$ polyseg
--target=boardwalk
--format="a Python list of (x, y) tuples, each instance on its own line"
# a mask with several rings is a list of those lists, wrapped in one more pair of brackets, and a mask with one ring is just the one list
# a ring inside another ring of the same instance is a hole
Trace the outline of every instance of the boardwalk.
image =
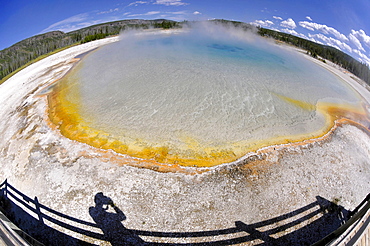
[(370, 192), (365, 199), (351, 212), (349, 220), (335, 231), (320, 241), (314, 244), (314, 246), (326, 245), (335, 246), (349, 245), (362, 246), (370, 246)]
[(368, 210), (367, 213), (352, 226), (336, 240), (329, 245), (336, 245), (340, 246), (345, 245), (366, 246), (370, 246), (370, 210)]

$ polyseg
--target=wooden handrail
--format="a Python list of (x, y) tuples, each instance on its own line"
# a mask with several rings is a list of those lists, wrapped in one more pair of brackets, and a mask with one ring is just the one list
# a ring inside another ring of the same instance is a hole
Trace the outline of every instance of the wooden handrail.
[(352, 215), (348, 221), (336, 230), (327, 236), (310, 246), (323, 246), (328, 244), (339, 237), (340, 236), (351, 226), (361, 218), (365, 215), (370, 208), (370, 192), (366, 197), (350, 214), (351, 215)]
[[(286, 230), (304, 221), (309, 220), (318, 214), (322, 212), (322, 201), (330, 202), (318, 196), (316, 201), (294, 211), (279, 216), (274, 218), (248, 225), (240, 221), (235, 221), (235, 227), (217, 230), (190, 232), (164, 232), (156, 231), (130, 230), (133, 234), (145, 236), (168, 238), (186, 238), (209, 237), (225, 235), (229, 235), (241, 232), (246, 232), (248, 236), (238, 236), (235, 238), (207, 242), (207, 245), (228, 245), (240, 243), (255, 239), (257, 234), (264, 239), (272, 242), (273, 238), (270, 235)], [(38, 202), (37, 196), (33, 199), (19, 191), (5, 180), (0, 186), (3, 191), (3, 195), (19, 203), (25, 208), (36, 215), (41, 224), (45, 220), (64, 228), (89, 237), (101, 240), (105, 240), (104, 234), (87, 229), (86, 226), (94, 228), (100, 228), (97, 224), (72, 217), (52, 209)], [(325, 245), (338, 237), (369, 210), (370, 206), (370, 192), (365, 199), (350, 213), (352, 215), (349, 220), (335, 231), (313, 245), (314, 246)], [(275, 224), (279, 225), (262, 233), (258, 233), (258, 228)], [(301, 214), (305, 214), (297, 219), (284, 224), (277, 223)], [(69, 223), (64, 220), (60, 220), (58, 217), (83, 225), (83, 227)], [(320, 209), (308, 212), (308, 211), (319, 205)], [(170, 243), (163, 243), (160, 245), (174, 245)], [(197, 245), (197, 243), (191, 243), (191, 245)], [(157, 243), (151, 243), (154, 245)], [(42, 212), (47, 211), (47, 213)]]

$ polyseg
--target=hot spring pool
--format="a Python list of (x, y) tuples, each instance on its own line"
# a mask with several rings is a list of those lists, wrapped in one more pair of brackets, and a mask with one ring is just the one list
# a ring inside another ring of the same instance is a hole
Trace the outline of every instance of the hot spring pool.
[(110, 149), (118, 153), (145, 159), (153, 159), (157, 162), (187, 166), (213, 166), (234, 161), (250, 152), (266, 146), (294, 142), (321, 137), (332, 128), (336, 119), (350, 115), (366, 115), (363, 99), (348, 85), (338, 77), (322, 67), (308, 60), (301, 54), (253, 35), (227, 30), (218, 30), (186, 31), (175, 34), (165, 34), (158, 32), (136, 33), (124, 35), (119, 42), (103, 46), (85, 56), (54, 88), (49, 97), (49, 113), (51, 121), (58, 126), (62, 134), (72, 139), (89, 144), (97, 148)]

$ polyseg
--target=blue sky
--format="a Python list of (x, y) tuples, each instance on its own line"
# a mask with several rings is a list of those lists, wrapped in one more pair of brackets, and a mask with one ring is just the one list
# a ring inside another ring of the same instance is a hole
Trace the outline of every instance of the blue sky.
[(0, 50), (26, 38), (49, 31), (58, 30), (66, 32), (92, 25), (109, 21), (138, 18), (139, 19), (151, 19), (164, 18), (178, 21), (187, 20), (227, 19), (251, 23), (268, 28), (285, 32), (324, 44), (333, 46), (370, 65), (370, 0), (242, 0), (104, 0), (1, 0), (0, 11)]

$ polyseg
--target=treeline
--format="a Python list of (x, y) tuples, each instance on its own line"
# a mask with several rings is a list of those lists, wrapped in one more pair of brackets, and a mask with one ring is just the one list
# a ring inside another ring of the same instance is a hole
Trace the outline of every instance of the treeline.
[(127, 29), (145, 29), (153, 27), (156, 28), (170, 28), (179, 27), (179, 23), (172, 21), (168, 21), (163, 19), (153, 20), (144, 20), (135, 19), (131, 20), (125, 20), (100, 24), (81, 29), (67, 33), (59, 31), (55, 31), (39, 35), (26, 39), (15, 44), (10, 47), (0, 51), (0, 80), (19, 68), (24, 65), (40, 56), (47, 54), (61, 48), (67, 47), (76, 44), (84, 43), (110, 36), (118, 35), (121, 32)]
[(86, 36), (80, 43), (81, 43), (81, 44), (89, 42), (96, 40), (105, 38), (106, 37), (110, 36), (110, 34), (108, 33), (99, 33), (95, 34)]
[(59, 48), (67, 46), (71, 44), (76, 41), (69, 38), (65, 38), (65, 34), (59, 31), (49, 32), (50, 33), (35, 36), (22, 41), (4, 50), (0, 51), (0, 80), (4, 77), (30, 61), (42, 55), (53, 51)]
[(307, 51), (312, 57), (316, 58), (320, 57), (331, 61), (334, 63), (339, 65), (363, 80), (368, 84), (370, 84), (370, 70), (368, 65), (360, 62), (355, 59), (349, 55), (333, 47), (319, 44), (306, 39), (305, 39), (288, 34), (279, 32), (273, 30), (262, 28), (258, 28), (258, 32), (261, 36), (270, 37), (275, 39), (295, 46), (303, 49)]
[(157, 23), (154, 24), (154, 28), (160, 28), (167, 29), (176, 28), (180, 27), (179, 23), (174, 21), (170, 21), (164, 20), (164, 21)]
[(226, 27), (230, 26), (230, 25), (242, 30), (247, 31), (251, 31), (253, 32), (256, 28), (255, 26), (248, 23), (241, 22), (237, 21), (233, 21), (221, 19), (212, 19), (211, 22), (223, 25)]

